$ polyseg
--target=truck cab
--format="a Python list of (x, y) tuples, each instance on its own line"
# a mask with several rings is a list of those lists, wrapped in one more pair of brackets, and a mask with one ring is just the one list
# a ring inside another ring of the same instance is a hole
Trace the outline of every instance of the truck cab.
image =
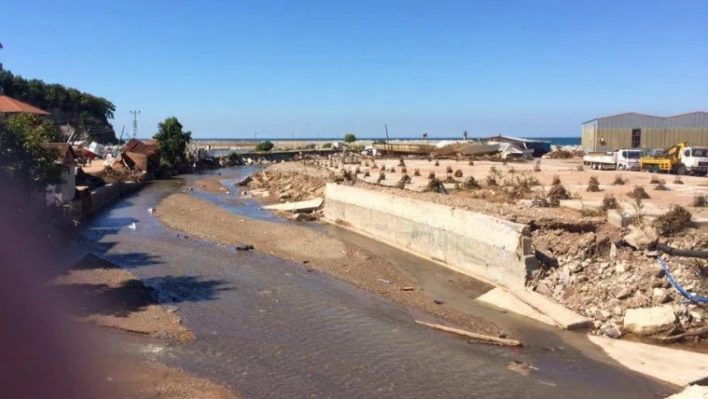
[(708, 147), (684, 147), (680, 155), (681, 161), (681, 165), (679, 165), (679, 169), (683, 168), (686, 171), (678, 170), (677, 173), (682, 174), (694, 174), (704, 176), (708, 171)]
[(644, 150), (630, 149), (622, 149), (617, 152), (616, 159), (617, 169), (622, 170), (640, 170), (640, 158), (645, 154)]
[(674, 145), (661, 153), (651, 156), (645, 156), (640, 159), (640, 165), (641, 169), (647, 172), (659, 173), (660, 172), (675, 173), (681, 175), (691, 174), (705, 176), (708, 171), (708, 147), (702, 147), (690, 146), (685, 142)]

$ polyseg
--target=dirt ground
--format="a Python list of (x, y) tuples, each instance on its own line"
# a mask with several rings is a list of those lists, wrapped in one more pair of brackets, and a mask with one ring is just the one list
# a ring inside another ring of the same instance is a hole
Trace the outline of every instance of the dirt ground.
[[(140, 355), (101, 342), (106, 341), (121, 341), (126, 337), (132, 337), (129, 342), (142, 342), (144, 336), (172, 342), (182, 342), (196, 339), (192, 332), (182, 326), (176, 308), (164, 307), (158, 304), (151, 288), (147, 287), (131, 273), (101, 258), (88, 254), (67, 271), (50, 281), (47, 288), (60, 299), (67, 301), (70, 315), (80, 322), (82, 331), (91, 332), (91, 338), (99, 337), (96, 342), (91, 341), (96, 347), (87, 344), (92, 356), (98, 356), (101, 360), (91, 371), (105, 377), (95, 388), (105, 393), (105, 397), (146, 399), (171, 398), (231, 399), (238, 397), (233, 391), (187, 373), (147, 359)], [(98, 327), (110, 330), (94, 330)]]
[(107, 378), (109, 386), (115, 386), (118, 393), (114, 396), (126, 399), (156, 399), (160, 398), (191, 399), (195, 398), (204, 399), (234, 399), (239, 397), (229, 389), (217, 385), (207, 380), (196, 377), (177, 369), (170, 368), (162, 364), (147, 361), (127, 360), (121, 360), (115, 362), (109, 369), (110, 374)]
[[(411, 276), (399, 267), (364, 250), (309, 228), (292, 224), (274, 223), (250, 219), (232, 214), (209, 203), (185, 194), (172, 194), (160, 203), (155, 214), (160, 221), (171, 228), (183, 231), (195, 236), (227, 245), (253, 244), (256, 250), (298, 263), (309, 269), (320, 270), (347, 281), (370, 292), (384, 296), (397, 303), (414, 308), (472, 331), (495, 335), (504, 333), (498, 327), (489, 321), (468, 315), (443, 306), (436, 305), (424, 292), (420, 291), (417, 284)], [(401, 291), (405, 287), (414, 287), (414, 291)], [(390, 284), (382, 284), (379, 279), (387, 280)]]
[(172, 309), (167, 309), (158, 304), (151, 288), (147, 287), (131, 273), (107, 261), (89, 254), (85, 256), (64, 274), (53, 279), (49, 284), (51, 289), (68, 298), (74, 306), (72, 307), (73, 315), (78, 320), (129, 332), (182, 341), (194, 339), (193, 334), (181, 325), (181, 320)]
[(205, 192), (221, 194), (226, 193), (230, 189), (225, 187), (221, 184), (221, 180), (228, 179), (234, 176), (230, 175), (219, 175), (207, 177), (196, 181), (190, 186), (196, 190)]
[[(560, 159), (541, 159), (539, 165), (541, 171), (534, 171), (537, 162), (510, 162), (506, 163), (478, 160), (471, 166), (467, 160), (459, 161), (451, 159), (432, 160), (404, 158), (407, 173), (412, 179), (412, 186), (424, 187), (427, 183), (429, 173), (433, 171), (438, 179), (446, 179), (448, 167), (454, 172), (461, 170), (462, 177), (453, 177), (462, 183), (467, 177), (472, 176), (483, 185), (493, 166), (506, 178), (515, 175), (527, 174), (537, 179), (541, 184), (536, 190), (549, 190), (555, 176), (559, 176), (561, 182), (574, 198), (578, 199), (590, 206), (598, 205), (606, 195), (612, 195), (621, 201), (633, 201), (627, 195), (636, 185), (643, 186), (651, 198), (645, 201), (646, 206), (658, 210), (668, 210), (671, 204), (690, 206), (696, 194), (708, 195), (708, 179), (704, 177), (684, 176), (678, 178), (672, 175), (637, 172), (592, 170), (588, 168), (581, 170), (576, 169), (582, 164), (582, 158)], [(363, 161), (359, 168), (363, 172), (368, 169), (374, 181), (382, 168), (386, 168), (386, 183), (392, 185), (399, 180), (402, 175), (399, 158), (392, 159), (376, 159), (377, 169), (373, 169), (373, 161), (368, 160), (368, 168)], [(591, 175), (598, 178), (601, 192), (587, 192), (587, 186)], [(692, 208), (695, 217), (708, 217), (708, 208)], [(665, 183), (666, 191), (655, 190), (656, 184), (651, 184), (652, 178)], [(625, 181), (625, 185), (614, 185), (617, 176), (621, 176)], [(344, 165), (344, 168), (353, 169), (358, 165)], [(421, 176), (414, 176), (415, 169), (419, 170)], [(391, 171), (392, 166), (396, 172)]]

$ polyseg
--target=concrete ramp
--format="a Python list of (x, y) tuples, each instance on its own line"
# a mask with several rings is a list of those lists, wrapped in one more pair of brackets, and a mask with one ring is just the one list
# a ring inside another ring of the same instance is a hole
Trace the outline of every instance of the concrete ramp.
[(325, 192), (324, 218), (328, 221), (341, 224), (393, 246), (433, 260), (463, 274), (510, 288), (523, 288), (527, 278), (538, 264), (525, 231), (526, 226), (487, 215), (397, 195), (334, 184), (327, 184)]
[(288, 212), (295, 212), (312, 211), (317, 209), (321, 206), (323, 202), (323, 198), (317, 198), (307, 201), (293, 202), (273, 205), (265, 206), (261, 209), (272, 210)]
[(609, 356), (622, 365), (634, 371), (645, 374), (657, 379), (681, 386), (705, 382), (708, 378), (708, 355), (699, 353), (621, 340), (615, 340), (605, 337), (588, 335), (590, 341), (601, 347)]

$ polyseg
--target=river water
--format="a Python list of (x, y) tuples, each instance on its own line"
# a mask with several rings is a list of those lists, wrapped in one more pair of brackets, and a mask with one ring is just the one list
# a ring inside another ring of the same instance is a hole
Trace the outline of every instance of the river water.
[[(512, 348), (467, 343), (461, 338), (414, 324), (411, 311), (324, 274), (308, 272), (303, 266), (256, 252), (240, 252), (166, 229), (147, 211), (168, 194), (184, 190), (183, 185), (203, 176), (186, 176), (184, 180), (158, 181), (96, 215), (82, 227), (81, 235), (87, 249), (126, 268), (157, 289), (162, 301), (178, 306), (184, 325), (197, 335), (195, 342), (167, 345), (154, 354), (155, 359), (231, 387), (245, 397), (272, 398), (439, 398), (568, 398), (661, 398), (677, 390), (618, 367), (577, 333), (564, 332), (491, 308), (473, 300), (485, 287), (471, 280), (463, 286), (451, 284), (453, 272), (373, 241), (333, 227), (325, 227), (329, 234), (363, 247), (404, 267), (420, 279), (423, 290), (460, 310), (490, 318), (525, 343), (528, 347)], [(257, 204), (227, 196), (186, 191), (240, 215), (275, 221), (271, 215), (258, 209)], [(507, 370), (507, 363), (520, 360), (534, 366), (529, 377)], [(251, 173), (249, 168), (221, 171), (225, 173)]]

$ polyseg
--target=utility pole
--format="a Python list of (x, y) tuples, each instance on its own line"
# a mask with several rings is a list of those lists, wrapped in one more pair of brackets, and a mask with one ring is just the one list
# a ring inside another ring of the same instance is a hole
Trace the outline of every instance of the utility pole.
[(140, 110), (130, 110), (132, 111), (128, 111), (133, 115), (133, 138), (136, 139), (137, 137), (138, 126), (137, 117), (141, 112)]

